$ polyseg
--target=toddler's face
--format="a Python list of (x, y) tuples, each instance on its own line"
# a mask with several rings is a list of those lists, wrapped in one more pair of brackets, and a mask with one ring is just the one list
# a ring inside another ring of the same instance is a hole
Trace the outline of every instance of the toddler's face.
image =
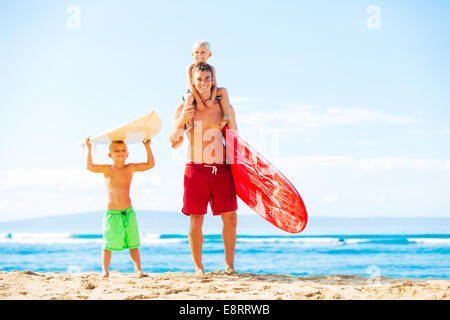
[(206, 46), (199, 46), (201, 47), (194, 48), (192, 52), (192, 55), (197, 63), (206, 63), (207, 59), (211, 56), (211, 52), (209, 50)]

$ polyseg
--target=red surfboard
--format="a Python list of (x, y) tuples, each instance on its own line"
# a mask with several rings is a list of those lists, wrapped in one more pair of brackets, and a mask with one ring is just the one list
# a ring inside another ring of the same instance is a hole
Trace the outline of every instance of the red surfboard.
[(265, 159), (235, 132), (227, 127), (225, 127), (227, 161), (231, 169), (237, 194), (239, 198), (259, 215), (266, 220), (282, 230), (291, 233), (299, 233), (306, 227), (307, 221), (307, 212), (302, 199), (298, 192), (295, 188), (284, 175)]

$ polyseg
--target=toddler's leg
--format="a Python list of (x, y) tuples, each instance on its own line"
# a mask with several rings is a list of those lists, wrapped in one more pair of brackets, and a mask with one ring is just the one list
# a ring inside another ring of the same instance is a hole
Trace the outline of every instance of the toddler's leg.
[(148, 275), (143, 272), (141, 266), (140, 256), (139, 249), (137, 248), (133, 249), (130, 249), (130, 255), (135, 268), (136, 273), (138, 276), (139, 277), (148, 277)]
[[(185, 106), (188, 105), (192, 105), (194, 101), (194, 96), (191, 92), (187, 92), (184, 96)], [(193, 121), (190, 121), (187, 126), (186, 132), (187, 130), (188, 132), (193, 129)]]
[(220, 98), (220, 103), (223, 113), (223, 126), (230, 121), (230, 111), (229, 113), (230, 108), (229, 97), (226, 88), (218, 88), (217, 91), (217, 96), (221, 97)]
[(109, 267), (111, 259), (111, 251), (109, 250), (102, 250), (102, 272), (103, 278), (108, 278), (109, 276)]

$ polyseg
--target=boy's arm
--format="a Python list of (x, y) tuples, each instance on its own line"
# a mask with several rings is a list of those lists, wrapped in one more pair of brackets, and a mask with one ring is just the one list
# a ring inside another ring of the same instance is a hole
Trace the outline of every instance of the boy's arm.
[(102, 173), (106, 171), (107, 165), (99, 165), (93, 164), (92, 159), (91, 148), (92, 146), (88, 137), (86, 140), (86, 144), (88, 149), (87, 162), (87, 169), (90, 171), (97, 173)]
[(186, 105), (182, 102), (177, 108), (175, 113), (174, 120), (174, 124), (171, 132), (169, 136), (169, 140), (173, 149), (178, 148), (183, 142), (183, 138), (184, 134), (185, 126), (192, 118), (194, 114), (194, 109), (192, 105)]
[(133, 171), (145, 171), (153, 168), (154, 166), (154, 159), (152, 151), (150, 147), (151, 140), (145, 140), (147, 141), (143, 141), (143, 143), (146, 149), (147, 153), (147, 162), (145, 163), (133, 163), (129, 165), (131, 166)]
[(196, 102), (197, 102), (197, 107), (199, 110), (203, 110), (204, 108), (203, 102), (202, 101), (199, 95), (192, 82), (192, 70), (195, 64), (193, 64), (188, 67), (187, 76), (188, 81), (187, 86), (194, 97)]

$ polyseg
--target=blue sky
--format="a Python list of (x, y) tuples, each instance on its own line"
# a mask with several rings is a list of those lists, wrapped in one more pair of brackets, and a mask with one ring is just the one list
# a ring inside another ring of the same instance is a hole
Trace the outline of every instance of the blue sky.
[[(208, 1), (56, 1), (12, 1), (0, 3), (0, 130), (2, 143), (0, 169), (0, 221), (37, 216), (103, 210), (106, 202), (102, 177), (84, 170), (85, 156), (77, 143), (84, 138), (131, 120), (155, 109), (163, 121), (163, 129), (152, 143), (157, 166), (149, 172), (137, 174), (133, 183), (132, 198), (135, 209), (180, 210), (182, 198), (183, 150), (172, 151), (167, 141), (175, 107), (184, 91), (186, 66), (191, 63), (190, 48), (195, 40), (206, 39), (211, 43), (213, 56), (208, 61), (216, 67), (218, 85), (228, 88), (242, 135), (285, 173), (301, 193), (310, 215), (346, 217), (391, 216), (450, 216), (450, 105), (450, 24), (447, 18), (450, 6), (446, 1), (297, 1)], [(366, 10), (374, 4), (379, 10), (379, 29), (368, 29), (367, 22), (371, 15)], [(80, 28), (70, 29), (67, 24), (73, 13), (66, 11), (73, 5), (80, 9)], [(144, 147), (140, 145), (130, 145), (130, 161), (145, 161)], [(106, 149), (100, 146), (93, 157), (96, 162), (107, 162)], [(250, 214), (249, 210), (241, 202), (239, 213)]]

